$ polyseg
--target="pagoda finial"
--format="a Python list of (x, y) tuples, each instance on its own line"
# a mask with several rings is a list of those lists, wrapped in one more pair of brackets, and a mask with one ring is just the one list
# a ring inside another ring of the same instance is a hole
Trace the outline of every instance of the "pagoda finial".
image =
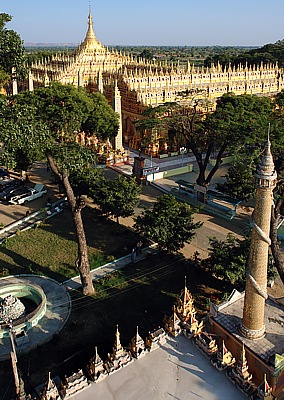
[(120, 341), (120, 334), (118, 329), (118, 325), (117, 323), (117, 328), (115, 336), (116, 337), (115, 344), (115, 345), (117, 349), (121, 346)]
[(188, 297), (188, 292), (186, 284), (186, 275), (185, 278), (184, 293), (183, 304), (185, 305), (187, 303)]
[(96, 43), (98, 42), (93, 29), (93, 20), (91, 12), (91, 6), (89, 1), (89, 7), (88, 24), (88, 28), (86, 36), (84, 41), (85, 45), (86, 43), (90, 43), (94, 42)]
[(270, 124), (269, 122), (267, 137), (267, 141), (257, 172), (257, 176), (265, 179), (269, 179), (269, 180), (274, 182), (276, 179), (277, 175), (275, 171), (275, 168), (272, 155), (271, 153), (270, 132)]

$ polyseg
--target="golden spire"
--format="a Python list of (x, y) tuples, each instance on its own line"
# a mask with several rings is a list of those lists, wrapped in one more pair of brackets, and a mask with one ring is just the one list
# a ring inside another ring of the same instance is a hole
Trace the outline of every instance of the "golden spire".
[(115, 336), (114, 351), (118, 351), (121, 350), (122, 347), (120, 341), (120, 334), (118, 329), (118, 325), (117, 323), (117, 328)]
[(91, 7), (89, 4), (88, 26), (88, 28), (86, 36), (84, 42), (85, 44), (89, 44), (95, 42), (97, 43), (98, 41), (95, 35), (93, 28), (93, 20), (91, 12)]

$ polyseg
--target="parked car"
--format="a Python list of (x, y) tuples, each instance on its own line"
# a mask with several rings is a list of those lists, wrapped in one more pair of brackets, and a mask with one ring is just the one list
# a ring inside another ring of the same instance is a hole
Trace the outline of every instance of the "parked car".
[(8, 201), (14, 196), (26, 193), (28, 192), (28, 188), (24, 186), (19, 186), (21, 187), (10, 188), (12, 189), (7, 188), (7, 191), (3, 191), (3, 196), (1, 192), (0, 194), (0, 200)]
[(47, 193), (47, 189), (41, 184), (36, 184), (34, 188), (27, 188), (27, 192), (21, 194), (17, 194), (11, 197), (9, 201), (10, 203), (15, 204), (25, 204), (30, 201), (34, 200), (43, 196)]
[(16, 180), (12, 178), (7, 179), (1, 180), (0, 181), (0, 192), (1, 192), (7, 188), (17, 187), (19, 186), (19, 182)]
[(0, 200), (5, 200), (4, 197), (12, 191), (10, 190), (13, 190), (19, 188), (19, 182), (15, 180), (14, 180), (11, 182), (7, 183), (3, 185), (1, 183), (3, 182), (0, 182)]
[(10, 176), (9, 172), (3, 168), (0, 168), (0, 179), (2, 179), (9, 178)]

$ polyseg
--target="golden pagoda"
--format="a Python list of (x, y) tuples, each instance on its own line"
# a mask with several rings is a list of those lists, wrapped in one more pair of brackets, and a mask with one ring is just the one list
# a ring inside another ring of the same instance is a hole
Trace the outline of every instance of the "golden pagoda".
[[(24, 83), (22, 89), (33, 90), (34, 87), (47, 86), (53, 81), (85, 87), (90, 91), (99, 91), (105, 95), (111, 105), (115, 95), (115, 81), (121, 96), (122, 120), (122, 130), (123, 142), (129, 146), (137, 149), (141, 147), (141, 136), (136, 130), (136, 121), (142, 117), (143, 110), (148, 107), (154, 107), (169, 102), (185, 101), (181, 93), (194, 93), (194, 99), (200, 99), (204, 103), (200, 108), (206, 112), (214, 110), (216, 99), (227, 93), (234, 93), (235, 95), (252, 94), (271, 96), (279, 92), (284, 88), (283, 69), (276, 64), (263, 64), (255, 66), (241, 65), (233, 68), (229, 65), (224, 67), (212, 64), (210, 68), (198, 67), (188, 61), (184, 66), (178, 63), (169, 65), (147, 60), (117, 51), (109, 49), (99, 42), (93, 28), (93, 17), (89, 9), (88, 22), (88, 28), (83, 42), (71, 54), (57, 54), (32, 63), (28, 81)], [(167, 137), (161, 137), (164, 146), (159, 150), (175, 151), (168, 148)], [(193, 101), (188, 98), (188, 104)]]

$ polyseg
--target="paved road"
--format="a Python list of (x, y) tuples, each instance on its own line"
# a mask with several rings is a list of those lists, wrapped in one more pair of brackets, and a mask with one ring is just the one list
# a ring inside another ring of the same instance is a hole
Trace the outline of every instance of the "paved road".
[(25, 217), (27, 211), (32, 213), (46, 206), (47, 198), (51, 197), (52, 201), (57, 200), (60, 196), (58, 189), (58, 185), (52, 184), (51, 179), (51, 173), (46, 171), (46, 163), (36, 162), (33, 166), (33, 170), (28, 172), (30, 181), (29, 186), (33, 187), (35, 184), (40, 183), (44, 184), (48, 189), (47, 193), (44, 197), (34, 200), (30, 202), (25, 205), (15, 205), (3, 202), (0, 202), (0, 224), (3, 224), (5, 226), (10, 224), (24, 217)]
[[(201, 257), (207, 257), (208, 253), (209, 239), (211, 237), (216, 237), (220, 240), (224, 240), (229, 233), (233, 233), (236, 237), (240, 238), (244, 233), (247, 228), (247, 224), (240, 225), (240, 223), (233, 220), (232, 221), (228, 221), (220, 217), (214, 216), (202, 212), (196, 214), (194, 218), (195, 222), (199, 221), (203, 223), (202, 227), (198, 229), (196, 236), (189, 245), (186, 245), (182, 251), (185, 257), (190, 257), (197, 251), (199, 252)], [(151, 185), (142, 185), (142, 193), (140, 197), (140, 203), (135, 211), (135, 215), (138, 215), (143, 210), (142, 206), (150, 207), (157, 197), (162, 195), (161, 190)], [(121, 224), (125, 224), (127, 226), (132, 227), (134, 222), (132, 217), (127, 218), (121, 218)], [(113, 179), (119, 173), (111, 169), (106, 169), (105, 174), (108, 178)]]

